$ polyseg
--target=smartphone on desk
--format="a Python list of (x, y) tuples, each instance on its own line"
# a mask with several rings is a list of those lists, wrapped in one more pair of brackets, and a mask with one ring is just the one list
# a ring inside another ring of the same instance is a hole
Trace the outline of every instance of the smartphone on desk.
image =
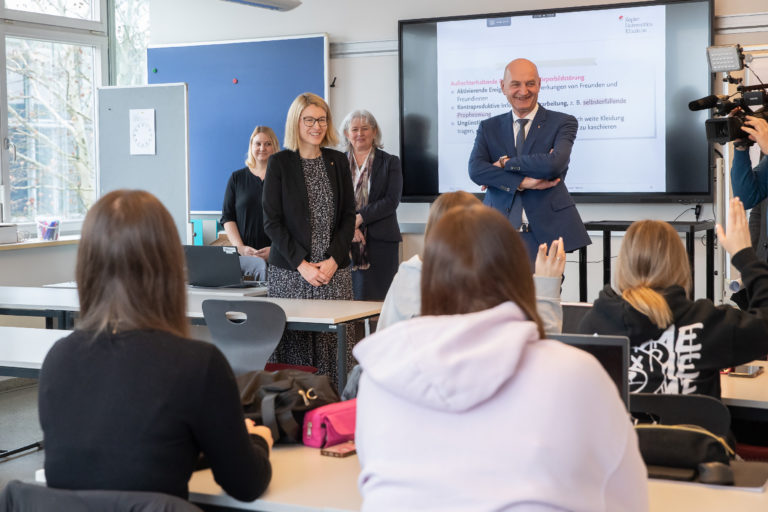
[(733, 370), (729, 372), (729, 375), (735, 377), (743, 377), (752, 378), (756, 377), (765, 371), (763, 366), (755, 365), (741, 365), (733, 368)]
[(325, 448), (321, 449), (321, 455), (342, 458), (350, 456), (356, 454), (356, 449), (354, 441), (348, 441), (340, 444)]

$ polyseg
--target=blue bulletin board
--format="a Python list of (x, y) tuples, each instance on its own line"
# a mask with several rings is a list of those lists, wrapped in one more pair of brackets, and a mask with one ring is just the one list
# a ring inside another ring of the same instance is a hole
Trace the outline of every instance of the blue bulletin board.
[(233, 171), (244, 167), (251, 132), (256, 125), (268, 125), (274, 130), (282, 146), (288, 108), (297, 95), (304, 92), (312, 92), (327, 99), (328, 43), (325, 34), (287, 38), (152, 47), (148, 49), (148, 80), (149, 84), (187, 82), (189, 107), (190, 209), (193, 213), (220, 213), (227, 180)]

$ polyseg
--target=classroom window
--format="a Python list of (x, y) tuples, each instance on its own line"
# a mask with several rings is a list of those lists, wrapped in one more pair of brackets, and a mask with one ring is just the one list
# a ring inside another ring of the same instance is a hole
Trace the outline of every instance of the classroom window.
[(58, 16), (83, 20), (99, 20), (99, 4), (98, 0), (4, 0), (5, 8), (39, 14)]
[(146, 54), (149, 43), (150, 30), (149, 15), (149, 0), (115, 0), (115, 22), (114, 27), (115, 65), (116, 71), (115, 84), (120, 86), (137, 85), (147, 85), (147, 61)]
[(15, 37), (6, 37), (7, 120), (9, 145), (10, 220), (14, 222), (33, 221), (36, 216), (55, 216), (63, 220), (81, 219), (95, 199), (94, 93), (97, 80), (96, 48), (90, 46)]
[(96, 172), (95, 95), (97, 87), (107, 83), (107, 45), (106, 0), (0, 0), (3, 17), (13, 22), (0, 25), (0, 74), (0, 104), (4, 105), (0, 117), (0, 148), (2, 152), (0, 180), (1, 221), (17, 223), (28, 233), (34, 232), (33, 224), (38, 216), (56, 217), (63, 222), (62, 231), (77, 231), (85, 214), (97, 197)]

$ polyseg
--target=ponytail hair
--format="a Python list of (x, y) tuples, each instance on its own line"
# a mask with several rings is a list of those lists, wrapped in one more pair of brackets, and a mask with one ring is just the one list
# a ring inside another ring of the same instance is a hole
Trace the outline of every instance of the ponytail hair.
[(653, 324), (663, 329), (669, 326), (674, 320), (672, 312), (666, 300), (658, 291), (674, 285), (680, 285), (689, 295), (691, 284), (690, 267), (685, 249), (679, 235), (670, 224), (662, 221), (643, 220), (635, 222), (629, 227), (622, 243), (617, 262), (616, 281), (618, 289), (622, 296), (630, 305), (649, 318)]

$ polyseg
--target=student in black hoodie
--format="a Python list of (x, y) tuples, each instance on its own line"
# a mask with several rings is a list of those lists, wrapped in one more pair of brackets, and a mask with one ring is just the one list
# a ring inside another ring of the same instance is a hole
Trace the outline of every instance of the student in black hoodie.
[(744, 363), (768, 354), (768, 264), (758, 260), (751, 246), (747, 219), (741, 200), (734, 198), (730, 201), (728, 236), (719, 224), (717, 230), (719, 241), (732, 257), (732, 263), (741, 273), (749, 301), (747, 310), (743, 311), (727, 305), (715, 306), (712, 301), (704, 299), (694, 301), (689, 298), (691, 277), (685, 249), (676, 231), (666, 222), (649, 220), (637, 221), (630, 226), (623, 241), (617, 261), (616, 282), (618, 292), (607, 286), (602, 290), (591, 311), (580, 323), (579, 332), (589, 334), (624, 335), (630, 338), (630, 361), (629, 376), (631, 392), (702, 394), (720, 398), (719, 369)]

